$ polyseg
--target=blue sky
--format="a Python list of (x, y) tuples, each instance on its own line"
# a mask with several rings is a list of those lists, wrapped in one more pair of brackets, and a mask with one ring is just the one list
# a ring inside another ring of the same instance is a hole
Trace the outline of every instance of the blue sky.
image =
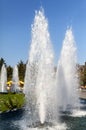
[(8, 65), (12, 65), (13, 66), (19, 62), (21, 60), (23, 60), (25, 63), (28, 58), (29, 49), (31, 38), (31, 25), (33, 22), (35, 14), (35, 10), (39, 10), (41, 5), (44, 9), (46, 18), (48, 19), (50, 36), (51, 36), (51, 39), (55, 53), (55, 62), (57, 63), (60, 53), (62, 47), (62, 43), (64, 39), (65, 34), (67, 27), (68, 26), (72, 26), (75, 39), (77, 47), (78, 53), (78, 63), (83, 64), (86, 60), (86, 0), (0, 0), (0, 57), (3, 57)]

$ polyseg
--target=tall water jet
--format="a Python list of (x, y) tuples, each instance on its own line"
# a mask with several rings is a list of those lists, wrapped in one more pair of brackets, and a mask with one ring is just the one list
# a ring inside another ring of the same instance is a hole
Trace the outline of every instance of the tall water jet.
[(7, 77), (7, 73), (5, 65), (3, 64), (1, 69), (0, 82), (0, 92), (6, 92), (7, 91), (6, 88)]
[(64, 111), (67, 110), (68, 106), (75, 107), (77, 106), (78, 102), (78, 96), (77, 89), (79, 85), (78, 82), (77, 66), (77, 49), (75, 43), (74, 37), (72, 31), (72, 29), (71, 28), (67, 29), (63, 43), (63, 46), (61, 52), (60, 58), (58, 62), (57, 69), (57, 80), (58, 92), (59, 100), (58, 105), (61, 106)]
[(54, 55), (50, 39), (50, 35), (48, 31), (48, 22), (44, 15), (44, 12), (42, 8), (40, 11), (36, 12), (34, 20), (34, 22), (32, 25), (32, 35), (31, 44), (28, 61), (27, 65), (26, 70), (25, 80), (24, 91), (26, 95), (27, 101), (29, 105), (28, 108), (30, 114), (33, 119), (32, 120), (36, 122), (38, 118), (40, 121), (42, 125), (46, 120), (48, 121), (53, 120), (55, 119), (57, 114), (56, 109), (56, 100), (54, 80)]
[(16, 64), (13, 69), (13, 73), (12, 80), (13, 82), (12, 91), (17, 92), (19, 89), (19, 84), (18, 86), (19, 81), (18, 70), (18, 68)]

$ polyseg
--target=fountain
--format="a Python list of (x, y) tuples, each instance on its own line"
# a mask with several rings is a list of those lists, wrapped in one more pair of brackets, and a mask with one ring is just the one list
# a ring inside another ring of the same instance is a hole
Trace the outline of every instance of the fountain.
[(1, 69), (0, 82), (0, 92), (3, 93), (7, 91), (6, 87), (7, 77), (7, 73), (5, 65), (3, 64)]
[(76, 55), (77, 50), (75, 44), (75, 42), (74, 37), (72, 32), (72, 28), (68, 28), (66, 32), (64, 42), (63, 40), (63, 45), (59, 61), (58, 60), (57, 71), (57, 78), (56, 76), (57, 84), (59, 101), (58, 102), (59, 107), (61, 106), (63, 111), (65, 111), (69, 108), (68, 107), (72, 109), (73, 108), (77, 106), (78, 106), (78, 99), (79, 99), (78, 95), (77, 90), (79, 86), (78, 78), (77, 69), (77, 53)]
[[(44, 12), (42, 8), (41, 10), (36, 12), (34, 20), (34, 22), (32, 25), (32, 34), (31, 45), (29, 53), (29, 56), (26, 68), (25, 82), (24, 87), (24, 91), (26, 99), (26, 104), (25, 109), (19, 109), (15, 111), (11, 111), (3, 114), (0, 114), (0, 129), (5, 129), (28, 130), (36, 130), (40, 129), (45, 130), (67, 130), (65, 129), (72, 130), (84, 130), (86, 127), (86, 100), (82, 99), (82, 103), (80, 109), (77, 109), (78, 103), (78, 97), (77, 90), (78, 86), (77, 67), (76, 68), (77, 60), (76, 49), (74, 37), (71, 28), (68, 28), (66, 32), (60, 57), (57, 66), (57, 71), (55, 74), (54, 65), (54, 55), (51, 42), (50, 37), (48, 30), (48, 22), (44, 15)], [(18, 87), (18, 70), (17, 66), (14, 67), (13, 76), (13, 81), (15, 82), (14, 91), (16, 91)]]
[(50, 35), (48, 29), (48, 22), (44, 15), (44, 12), (42, 8), (40, 11), (36, 12), (35, 19), (34, 17), (34, 22), (32, 25), (32, 36), (31, 45), (30, 49), (28, 62), (26, 68), (25, 83), (24, 87), (24, 91), (26, 96), (27, 102), (27, 108), (30, 114), (30, 118), (31, 123), (37, 122), (41, 122), (40, 123), (42, 127), (44, 123), (54, 121), (54, 122), (57, 121), (57, 106), (56, 95), (57, 97), (56, 91), (56, 87), (54, 81), (55, 77), (53, 76), (55, 75), (54, 68), (54, 55), (51, 42), (50, 39)]
[[(25, 82), (24, 86), (24, 90), (26, 97), (27, 101), (26, 110), (26, 121), (28, 125), (27, 126), (32, 128), (39, 127), (43, 128), (47, 126), (48, 127), (49, 126), (54, 128), (56, 125), (56, 129), (58, 128), (57, 127), (60, 122), (58, 116), (59, 118), (60, 112), (68, 111), (66, 112), (72, 113), (73, 109), (77, 107), (78, 107), (78, 92), (77, 94), (78, 82), (77, 71), (76, 67), (77, 61), (76, 49), (75, 42), (71, 28), (67, 29), (63, 43), (63, 45), (60, 58), (57, 67), (57, 71), (55, 75), (54, 64), (54, 55), (51, 42), (50, 40), (50, 36), (48, 30), (48, 22), (44, 15), (44, 13), (43, 9), (35, 13), (34, 23), (32, 25), (32, 37), (31, 44), (28, 61), (26, 68)], [(61, 124), (63, 128), (61, 129), (65, 129), (64, 125)], [(29, 116), (29, 121), (28, 119)]]
[(18, 86), (19, 81), (18, 70), (18, 68), (16, 64), (13, 69), (13, 75), (12, 79), (13, 83), (12, 87), (12, 91), (15, 92), (19, 91), (19, 84)]

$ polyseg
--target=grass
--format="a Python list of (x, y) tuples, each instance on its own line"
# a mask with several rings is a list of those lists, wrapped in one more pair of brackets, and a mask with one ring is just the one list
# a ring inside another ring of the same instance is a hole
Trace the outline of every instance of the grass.
[(3, 112), (15, 109), (17, 109), (21, 108), (24, 104), (25, 98), (24, 99), (24, 94), (20, 93), (15, 93), (17, 94), (11, 93), (7, 93), (9, 94), (0, 94), (0, 111)]

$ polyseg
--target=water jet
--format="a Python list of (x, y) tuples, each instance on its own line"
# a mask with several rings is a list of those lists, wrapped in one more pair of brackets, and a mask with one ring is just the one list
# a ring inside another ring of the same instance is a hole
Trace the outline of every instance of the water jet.
[(54, 74), (55, 76), (54, 67), (54, 54), (51, 41), (50, 39), (50, 35), (48, 29), (48, 22), (44, 15), (44, 13), (43, 9), (42, 9), (37, 12), (36, 12), (33, 24), (32, 25), (32, 30), (31, 35), (32, 33), (31, 45), (29, 53), (28, 64), (27, 62), (26, 71), (25, 80), (24, 91), (26, 96), (27, 104), (27, 108), (30, 112), (31, 115), (29, 116), (33, 119), (29, 119), (33, 121), (33, 120), (37, 121), (37, 118), (41, 123), (42, 126), (46, 121), (49, 122), (54, 121), (52, 120), (57, 120), (57, 101), (56, 86), (54, 82), (55, 80)]
[(79, 83), (78, 77), (77, 64), (77, 51), (74, 38), (72, 30), (72, 28), (68, 28), (66, 32), (65, 37), (64, 39), (62, 48), (61, 53), (57, 66), (57, 72), (56, 76), (57, 86), (57, 91), (59, 92), (57, 92), (59, 99), (58, 105), (62, 107), (63, 111), (66, 111), (68, 109), (73, 110), (73, 107), (79, 107), (79, 97), (78, 93)]
[(7, 92), (6, 86), (7, 78), (7, 73), (6, 69), (5, 64), (3, 64), (1, 69), (0, 80), (0, 92), (3, 93)]
[(18, 92), (19, 90), (19, 83), (18, 85), (19, 81), (18, 70), (18, 68), (16, 64), (13, 69), (13, 73), (12, 80), (13, 81), (12, 90), (14, 92)]

